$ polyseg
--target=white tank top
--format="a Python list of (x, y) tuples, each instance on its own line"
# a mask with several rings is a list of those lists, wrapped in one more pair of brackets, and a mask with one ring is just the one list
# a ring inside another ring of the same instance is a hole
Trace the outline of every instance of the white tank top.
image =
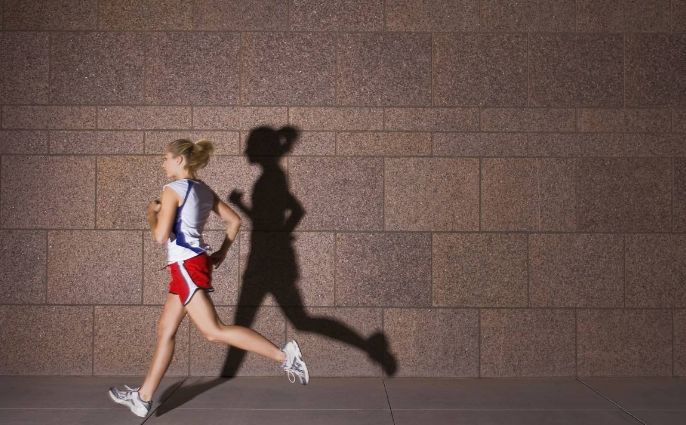
[(209, 246), (203, 242), (202, 234), (205, 224), (212, 210), (214, 203), (214, 193), (203, 181), (188, 179), (179, 179), (165, 185), (164, 187), (169, 187), (177, 193), (183, 202), (177, 207), (176, 214), (171, 234), (167, 243), (167, 263), (169, 264), (190, 258), (209, 250)]

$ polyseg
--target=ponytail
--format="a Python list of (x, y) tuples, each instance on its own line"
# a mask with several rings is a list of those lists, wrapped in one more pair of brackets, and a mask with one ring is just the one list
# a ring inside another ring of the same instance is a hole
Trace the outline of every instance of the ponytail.
[(212, 142), (206, 139), (202, 139), (194, 143), (188, 139), (177, 139), (167, 145), (167, 150), (175, 156), (183, 155), (186, 160), (186, 167), (193, 175), (198, 170), (206, 166), (214, 149)]
[(188, 168), (193, 172), (206, 166), (209, 160), (211, 155), (214, 151), (214, 146), (209, 140), (203, 139), (198, 141), (193, 145), (190, 159), (188, 163)]

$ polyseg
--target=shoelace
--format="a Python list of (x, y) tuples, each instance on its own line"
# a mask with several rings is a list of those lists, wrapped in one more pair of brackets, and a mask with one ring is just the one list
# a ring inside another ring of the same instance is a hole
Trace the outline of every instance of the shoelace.
[(133, 397), (133, 392), (139, 391), (140, 387), (129, 387), (129, 386), (125, 384), (124, 386), (126, 389), (126, 391), (121, 391), (122, 395), (125, 399), (132, 399)]
[[(296, 374), (297, 373), (298, 376), (301, 376), (303, 372), (298, 362), (299, 358), (298, 360), (296, 357), (290, 366), (283, 366), (285, 367), (283, 369), (287, 372), (290, 383), (294, 383)], [(291, 381), (291, 377), (292, 375), (293, 379)], [(292, 371), (296, 371), (296, 373), (295, 373)]]

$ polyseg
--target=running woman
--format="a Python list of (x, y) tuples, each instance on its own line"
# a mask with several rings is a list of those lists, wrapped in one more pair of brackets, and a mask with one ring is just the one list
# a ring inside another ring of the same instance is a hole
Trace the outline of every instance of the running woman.
[[(208, 341), (229, 345), (275, 360), (288, 375), (290, 381), (294, 383), (296, 375), (302, 384), (307, 384), (309, 380), (308, 370), (296, 341), (292, 340), (280, 348), (252, 329), (236, 325), (226, 325), (221, 322), (207, 293), (214, 291), (211, 282), (212, 267), (216, 268), (222, 263), (238, 233), (241, 222), (240, 216), (218, 197), (210, 187), (196, 177), (196, 172), (206, 166), (214, 149), (211, 141), (201, 140), (195, 143), (187, 139), (177, 139), (167, 145), (162, 165), (167, 177), (173, 181), (163, 186), (161, 199), (150, 202), (147, 207), (147, 218), (154, 240), (158, 243), (167, 245), (167, 266), (171, 275), (169, 290), (157, 327), (157, 343), (150, 367), (143, 383), (139, 387), (110, 388), (108, 394), (114, 402), (127, 406), (136, 416), (145, 417), (151, 410), (153, 396), (172, 359), (177, 329), (186, 313)], [(202, 233), (211, 212), (218, 213), (226, 227), (226, 237), (218, 250), (208, 255), (209, 246), (204, 243)]]

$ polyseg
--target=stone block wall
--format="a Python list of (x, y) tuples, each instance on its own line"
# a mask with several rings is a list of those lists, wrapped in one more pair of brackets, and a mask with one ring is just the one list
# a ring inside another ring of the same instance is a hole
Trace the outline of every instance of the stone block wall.
[[(200, 176), (222, 195), (241, 189), (249, 205), (263, 169), (247, 160), (245, 149), (252, 130), (260, 126), (298, 128), (298, 139), (292, 151), (277, 160), (291, 195), (306, 211), (285, 248), (247, 218), (223, 266), (215, 272), (213, 300), (223, 321), (251, 326), (279, 345), (294, 337), (300, 342), (313, 376), (388, 376), (378, 361), (384, 334), (397, 367), (394, 376), (502, 377), (559, 376), (686, 376), (686, 0), (447, 0), (443, 1), (361, 0), (171, 0), (0, 0), (0, 374), (95, 375), (144, 375), (153, 352), (156, 322), (166, 295), (164, 249), (151, 240), (143, 210), (165, 182), (160, 160), (164, 144), (178, 137), (214, 140), (217, 152)], [(272, 362), (205, 341), (187, 316), (179, 329), (169, 376), (236, 374), (254, 376), (280, 374)], [(214, 217), (204, 235), (216, 248), (222, 241), (221, 225)]]

